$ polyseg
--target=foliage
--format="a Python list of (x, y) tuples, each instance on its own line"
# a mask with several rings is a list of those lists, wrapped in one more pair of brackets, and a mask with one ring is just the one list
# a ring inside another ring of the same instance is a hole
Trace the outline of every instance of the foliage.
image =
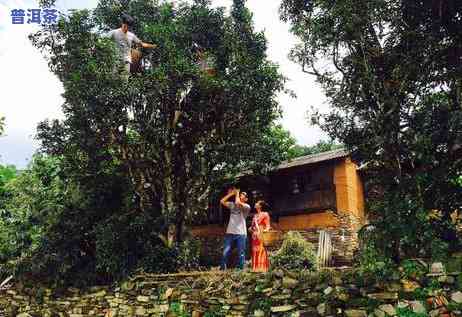
[(0, 182), (4, 182), (0, 189), (0, 213), (0, 225), (1, 229), (0, 242), (0, 259), (4, 261), (11, 257), (25, 256), (37, 248), (42, 234), (52, 224), (54, 219), (62, 212), (62, 205), (64, 198), (64, 185), (57, 175), (59, 173), (58, 160), (42, 156), (36, 155), (32, 160), (28, 169), (18, 175), (14, 167), (0, 167)]
[(265, 316), (269, 314), (271, 310), (272, 303), (272, 299), (268, 297), (258, 297), (253, 300), (250, 305), (249, 311), (261, 310), (262, 311), (265, 313)]
[(429, 292), (428, 289), (424, 288), (416, 288), (412, 293), (412, 298), (416, 300), (421, 300), (425, 301), (429, 296)]
[(401, 264), (402, 269), (403, 267), (403, 273), (405, 277), (410, 278), (417, 279), (423, 276), (428, 270), (426, 267), (417, 261), (408, 259), (404, 260)]
[[(119, 218), (131, 208), (131, 198), (128, 194), (129, 186), (115, 169), (108, 169), (107, 174), (100, 172), (97, 176), (83, 175), (68, 166), (63, 157), (40, 155), (35, 155), (30, 165), (19, 176), (8, 182), (5, 188), (7, 195), (3, 203), (0, 240), (2, 269), (28, 279), (38, 278), (42, 281), (73, 283), (97, 282), (108, 281), (125, 269), (123, 259), (119, 259), (119, 266), (114, 274), (97, 276), (100, 258), (96, 251), (96, 245), (102, 242), (97, 240), (97, 227), (104, 218), (107, 224), (119, 221)], [(75, 183), (79, 176), (86, 181), (80, 184)]]
[(221, 314), (219, 309), (215, 310), (209, 310), (204, 313), (204, 317), (216, 317), (226, 315), (222, 313)]
[(362, 275), (374, 279), (381, 281), (391, 278), (396, 271), (396, 267), (391, 259), (383, 255), (374, 245), (370, 244), (366, 244), (362, 250), (359, 258), (360, 264), (360, 271)]
[(304, 71), (314, 76), (322, 86), (331, 106), (331, 111), (326, 115), (315, 113), (313, 118), (333, 139), (338, 140), (353, 152), (353, 157), (359, 162), (366, 184), (371, 224), (375, 227), (377, 249), (399, 262), (400, 257), (443, 256), (445, 252), (459, 247), (459, 241), (450, 214), (461, 207), (462, 193), (458, 180), (462, 174), (462, 113), (461, 50), (459, 44), (462, 38), (461, 26), (462, 6), (461, 1), (401, 1), (369, 0), (332, 2), (328, 0), (311, 1), (283, 0), (281, 7), (281, 18), (292, 23), (292, 31), (300, 41), (291, 52), (291, 58), (302, 66)]
[[(266, 56), (266, 41), (262, 33), (254, 32), (251, 15), (242, 2), (236, 0), (230, 15), (225, 15), (224, 9), (213, 9), (206, 0), (177, 6), (144, 0), (131, 1), (101, 0), (95, 11), (74, 11), (71, 15), (61, 18), (57, 25), (46, 27), (31, 36), (32, 43), (43, 52), (52, 70), (63, 83), (65, 89), (63, 109), (66, 118), (62, 121), (45, 121), (39, 124), (38, 136), (43, 154), (36, 156), (27, 170), (4, 186), (9, 197), (2, 202), (1, 234), (2, 268), (31, 280), (36, 278), (60, 284), (108, 283), (138, 269), (155, 272), (170, 272), (181, 269), (196, 269), (200, 263), (198, 242), (187, 238), (185, 223), (204, 214), (223, 183), (231, 181), (242, 169), (262, 172), (286, 158), (295, 141), (274, 122), (280, 115), (276, 95), (283, 89), (284, 79)], [(136, 17), (137, 21), (133, 31), (144, 41), (158, 43), (158, 50), (144, 52), (144, 67), (141, 73), (131, 75), (128, 81), (118, 70), (118, 57), (114, 42), (99, 35), (118, 26), (121, 11)], [(201, 72), (193, 47), (197, 42), (215, 59), (216, 75)]]
[(375, 236), (377, 234), (375, 230), (374, 231), (370, 225), (360, 230), (359, 235), (362, 241), (367, 241), (367, 243), (363, 244), (359, 256), (359, 263), (360, 275), (381, 281), (391, 278), (397, 271), (397, 267), (390, 257), (389, 257), (382, 252)]
[[(262, 33), (254, 32), (250, 14), (242, 1), (235, 1), (230, 16), (226, 16), (223, 9), (213, 9), (207, 1), (197, 1), (191, 4), (183, 3), (174, 8), (171, 4), (140, 0), (134, 1), (102, 0), (94, 12), (76, 11), (69, 18), (61, 19), (55, 27), (43, 29), (31, 37), (34, 45), (44, 51), (50, 62), (51, 69), (62, 81), (65, 87), (64, 122), (42, 122), (39, 127), (39, 136), (45, 152), (67, 156), (81, 174), (97, 173), (104, 161), (114, 161), (131, 184), (131, 188), (137, 197), (137, 208), (166, 223), (162, 233), (166, 237), (169, 226), (174, 225), (175, 240), (181, 241), (185, 231), (184, 223), (205, 213), (210, 199), (225, 181), (232, 179), (242, 169), (263, 170), (279, 162), (281, 149), (272, 147), (271, 134), (274, 120), (280, 116), (276, 95), (283, 89), (284, 79), (278, 72), (277, 66), (266, 59), (266, 41)], [(132, 75), (128, 81), (114, 70), (118, 62), (112, 41), (98, 36), (104, 31), (118, 26), (121, 12), (133, 15), (137, 21), (133, 31), (144, 41), (158, 44), (158, 49), (145, 53), (144, 60), (146, 66), (142, 73)], [(216, 75), (204, 74), (198, 66), (193, 44), (198, 44), (216, 58)], [(89, 171), (88, 162), (95, 162)]]
[(450, 301), (452, 302), (449, 302), (446, 306), (446, 307), (449, 312), (453, 312), (460, 311), (462, 310), (462, 304), (454, 302)]
[(462, 273), (458, 275), (456, 279), (456, 283), (459, 289), (462, 289)]
[(295, 146), (291, 148), (291, 152), (289, 156), (289, 158), (294, 158), (302, 156), (316, 154), (343, 148), (343, 145), (335, 143), (334, 141), (325, 141), (321, 140), (316, 144), (311, 146), (307, 146), (295, 145)]
[(189, 317), (190, 315), (184, 308), (182, 304), (178, 302), (173, 302), (171, 303), (170, 304), (169, 311), (179, 317)]
[(177, 260), (178, 266), (180, 270), (191, 270), (198, 269), (202, 263), (201, 254), (201, 244), (200, 240), (190, 237), (185, 239), (177, 246), (178, 252)]
[(15, 167), (15, 166), (11, 165), (7, 165), (7, 166), (0, 165), (0, 207), (4, 200), (7, 193), (5, 188), (6, 184), (17, 176), (18, 172)]
[(274, 268), (283, 268), (289, 270), (298, 270), (302, 269), (313, 270), (316, 268), (316, 256), (313, 245), (305, 239), (303, 237), (299, 232), (293, 231), (289, 231), (284, 237), (281, 247), (275, 254), (271, 256), (271, 266)]
[(403, 307), (398, 307), (396, 310), (397, 316), (402, 317), (425, 317), (428, 315), (424, 313), (418, 313), (414, 312), (411, 308), (407, 307), (401, 308)]

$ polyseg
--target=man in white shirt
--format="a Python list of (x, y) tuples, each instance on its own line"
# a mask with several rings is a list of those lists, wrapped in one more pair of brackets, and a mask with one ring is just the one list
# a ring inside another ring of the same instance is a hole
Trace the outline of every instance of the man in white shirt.
[[(246, 218), (249, 214), (251, 207), (247, 204), (248, 198), (246, 193), (234, 188), (229, 191), (227, 195), (222, 198), (220, 202), (223, 206), (227, 207), (230, 211), (230, 217), (226, 232), (224, 239), (224, 245), (223, 256), (221, 266), (222, 271), (226, 269), (229, 256), (230, 255), (233, 242), (236, 242), (238, 250), (239, 260), (238, 268), (242, 269), (244, 268), (247, 239), (247, 235)], [(227, 202), (230, 197), (235, 196), (234, 202)]]
[(130, 28), (134, 22), (133, 18), (126, 14), (122, 14), (122, 23), (120, 28), (112, 30), (105, 35), (105, 37), (109, 37), (113, 39), (116, 43), (118, 50), (120, 60), (128, 76), (130, 70), (130, 66), (132, 62), (131, 53), (131, 48), (133, 43), (138, 44), (145, 48), (154, 48), (158, 45), (142, 42), (136, 35), (129, 31), (129, 26)]

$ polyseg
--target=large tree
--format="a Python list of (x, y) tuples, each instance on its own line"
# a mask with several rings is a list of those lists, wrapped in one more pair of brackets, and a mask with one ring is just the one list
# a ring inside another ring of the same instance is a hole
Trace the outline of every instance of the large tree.
[(340, 141), (353, 151), (366, 177), (372, 223), (375, 227), (381, 250), (398, 260), (400, 254), (413, 255), (436, 254), (450, 243), (455, 243), (454, 227), (450, 215), (462, 206), (462, 191), (457, 181), (462, 173), (462, 107), (461, 103), (462, 75), (462, 2), (455, 0), (410, 1), (388, 0), (364, 0), (346, 1), (314, 0), (310, 1), (284, 0), (281, 6), (281, 18), (292, 23), (292, 31), (300, 41), (291, 52), (291, 58), (302, 66), (304, 71), (315, 76), (329, 99), (332, 111), (327, 115), (315, 115), (315, 119), (334, 138)]
[[(45, 52), (52, 70), (63, 83), (65, 90), (64, 121), (43, 122), (39, 127), (39, 137), (46, 153), (62, 155), (80, 178), (113, 165), (119, 166), (130, 181), (136, 194), (139, 211), (164, 220), (163, 235), (170, 229), (179, 241), (182, 237), (185, 221), (190, 217), (197, 217), (207, 209), (210, 196), (217, 187), (243, 169), (263, 170), (280, 160), (279, 155), (264, 155), (271, 144), (267, 142), (274, 120), (280, 115), (276, 96), (283, 88), (283, 79), (276, 66), (267, 60), (264, 34), (254, 32), (251, 17), (242, 0), (235, 0), (230, 15), (226, 16), (223, 9), (212, 9), (208, 1), (196, 1), (191, 4), (181, 3), (177, 6), (144, 0), (130, 1), (102, 0), (94, 12), (77, 11), (54, 26), (44, 28), (32, 37), (34, 45)], [(132, 75), (128, 81), (115, 70), (116, 58), (114, 43), (99, 36), (105, 31), (119, 26), (119, 17), (124, 12), (136, 18), (134, 33), (144, 41), (158, 44), (158, 50), (144, 53), (144, 72)], [(196, 43), (214, 60), (214, 72), (204, 72), (198, 65), (198, 54), (193, 50)]]

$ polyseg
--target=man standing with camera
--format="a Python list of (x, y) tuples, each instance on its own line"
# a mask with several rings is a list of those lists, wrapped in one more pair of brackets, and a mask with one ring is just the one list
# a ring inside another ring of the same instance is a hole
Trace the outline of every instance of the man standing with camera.
[[(247, 235), (246, 218), (249, 214), (251, 207), (247, 204), (248, 198), (248, 194), (239, 190), (240, 189), (231, 188), (226, 196), (223, 197), (219, 203), (230, 210), (230, 217), (226, 232), (224, 239), (224, 245), (223, 256), (221, 266), (221, 270), (226, 270), (229, 256), (231, 253), (232, 246), (235, 241), (237, 245), (239, 260), (238, 268), (242, 270), (244, 268), (247, 239)], [(233, 195), (234, 197), (234, 201), (228, 201)]]

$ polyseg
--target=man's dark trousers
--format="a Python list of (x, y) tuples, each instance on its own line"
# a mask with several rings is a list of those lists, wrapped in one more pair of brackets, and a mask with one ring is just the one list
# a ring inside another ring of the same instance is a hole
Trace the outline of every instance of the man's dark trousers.
[(238, 234), (225, 234), (224, 241), (224, 245), (223, 256), (221, 266), (221, 270), (225, 270), (227, 267), (228, 260), (231, 253), (232, 245), (235, 240), (236, 242), (238, 251), (239, 261), (238, 267), (242, 270), (244, 268), (245, 260), (245, 256), (247, 240), (247, 236)]

